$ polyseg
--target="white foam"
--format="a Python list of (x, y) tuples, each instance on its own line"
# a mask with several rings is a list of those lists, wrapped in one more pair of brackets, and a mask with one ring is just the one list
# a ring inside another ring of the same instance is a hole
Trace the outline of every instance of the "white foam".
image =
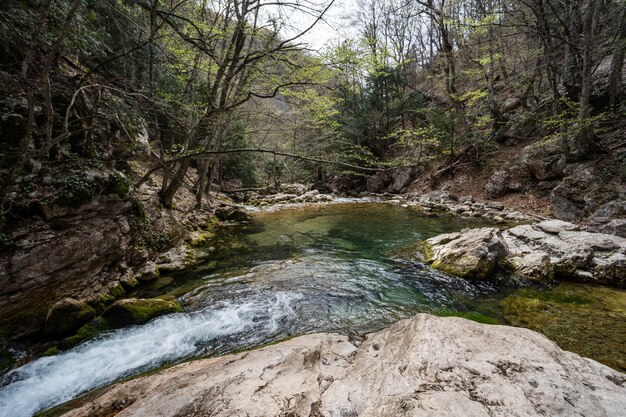
[(225, 303), (196, 313), (171, 315), (156, 319), (145, 325), (120, 330), (88, 342), (62, 354), (38, 359), (19, 368), (6, 375), (5, 379), (15, 381), (0, 389), (0, 417), (29, 417), (39, 411), (72, 399), (83, 393), (142, 370), (156, 367), (163, 363), (191, 356), (199, 351), (202, 345), (225, 336), (240, 334), (242, 344), (251, 343), (275, 332), (279, 326), (280, 320), (294, 314), (290, 304), (299, 297), (296, 293), (276, 293), (271, 299), (251, 299), (239, 304)]

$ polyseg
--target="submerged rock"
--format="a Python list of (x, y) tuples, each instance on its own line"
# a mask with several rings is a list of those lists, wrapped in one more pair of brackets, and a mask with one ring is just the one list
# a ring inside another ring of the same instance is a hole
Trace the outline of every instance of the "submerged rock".
[(626, 331), (626, 291), (598, 286), (593, 287), (572, 283), (562, 283), (548, 291), (523, 288), (501, 301), (505, 318), (508, 323), (529, 328), (541, 332), (559, 344), (563, 349), (570, 350), (585, 356), (591, 356), (605, 364), (622, 371), (626, 371), (626, 346), (622, 338)]
[(486, 227), (477, 229), (467, 229), (459, 233), (444, 234), (425, 241), (425, 257), (432, 267), (465, 278), (485, 279), (490, 275), (495, 267), (497, 262), (508, 254), (508, 249), (499, 229)]
[(66, 417), (90, 416), (101, 417), (117, 414), (122, 407), (124, 416), (311, 416), (437, 416), (442, 415), (484, 416), (495, 415), (520, 416), (533, 415), (568, 416), (574, 415), (621, 416), (626, 408), (625, 376), (599, 363), (562, 350), (544, 336), (526, 329), (478, 324), (461, 318), (444, 318), (421, 314), (412, 319), (399, 322), (387, 329), (370, 335), (361, 343), (352, 343), (348, 337), (335, 334), (311, 334), (249, 352), (186, 363), (115, 385), (91, 397), (80, 400), (84, 403), (65, 413)]

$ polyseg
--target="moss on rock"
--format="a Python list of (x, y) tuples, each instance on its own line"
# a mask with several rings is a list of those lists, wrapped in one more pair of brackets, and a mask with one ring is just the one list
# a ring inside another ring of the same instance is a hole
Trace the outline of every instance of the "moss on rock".
[(46, 319), (44, 331), (47, 336), (63, 336), (71, 334), (87, 322), (96, 316), (96, 310), (84, 302), (69, 298), (65, 298), (53, 304), (48, 313)]
[(151, 319), (163, 315), (173, 313), (180, 313), (184, 311), (176, 301), (169, 301), (157, 298), (151, 299), (141, 299), (131, 298), (118, 301), (112, 305), (104, 312), (102, 316), (107, 322), (113, 326), (118, 327), (135, 324), (141, 324), (145, 323)]

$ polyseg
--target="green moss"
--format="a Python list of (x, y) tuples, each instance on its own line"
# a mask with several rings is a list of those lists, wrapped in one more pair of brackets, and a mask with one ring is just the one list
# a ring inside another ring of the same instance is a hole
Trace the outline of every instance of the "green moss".
[(122, 297), (126, 292), (125, 288), (120, 284), (119, 284), (112, 288), (106, 293), (100, 296), (99, 298), (93, 305), (96, 310), (100, 312), (102, 311), (110, 304), (114, 301)]
[(61, 305), (55, 304), (48, 316), (45, 326), (45, 334), (52, 336), (66, 336), (73, 333), (78, 328), (95, 317), (96, 313), (95, 309), (83, 303), (78, 303), (74, 302)]
[(109, 173), (109, 182), (107, 188), (107, 192), (113, 194), (117, 194), (121, 196), (127, 195), (130, 189), (130, 183), (123, 174), (117, 171)]
[(74, 335), (64, 339), (57, 345), (62, 349), (68, 349), (73, 347), (106, 331), (114, 328), (114, 326), (105, 319), (101, 317), (98, 317), (81, 327)]
[(59, 350), (58, 346), (53, 346), (49, 348), (42, 353), (42, 356), (52, 356), (56, 355), (60, 353), (60, 348)]
[(596, 286), (592, 287), (578, 284), (563, 283), (547, 291), (527, 289), (522, 289), (501, 301), (505, 319), (510, 324), (537, 330), (553, 340), (562, 348), (596, 360), (623, 372), (626, 371), (626, 346), (623, 342), (623, 336), (626, 332), (626, 291), (605, 287)]
[(189, 243), (190, 247), (204, 247), (211, 244), (213, 239), (215, 238), (215, 233), (212, 231), (205, 231), (207, 232), (196, 233)]
[(111, 326), (118, 327), (134, 324), (142, 324), (158, 316), (173, 313), (182, 313), (183, 311), (178, 302), (155, 298), (153, 299), (134, 299), (122, 300), (114, 304), (103, 313), (103, 317)]
[(435, 315), (442, 317), (460, 317), (484, 324), (503, 324), (500, 320), (474, 311), (468, 312), (461, 312), (444, 309), (436, 312), (435, 311)]

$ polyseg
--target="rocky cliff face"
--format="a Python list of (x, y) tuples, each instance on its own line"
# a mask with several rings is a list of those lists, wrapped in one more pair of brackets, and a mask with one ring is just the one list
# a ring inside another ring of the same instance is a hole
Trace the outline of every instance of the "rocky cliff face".
[(14, 338), (35, 332), (43, 328), (48, 310), (54, 303), (68, 296), (82, 300), (93, 301), (120, 285), (120, 279), (127, 273), (127, 263), (131, 262), (128, 251), (131, 238), (128, 220), (131, 209), (130, 202), (115, 195), (110, 195), (48, 220), (35, 219), (13, 236), (13, 249), (0, 255), (0, 328), (3, 332), (0, 337)]
[(511, 327), (482, 325), (459, 318), (442, 318), (421, 314), (412, 319), (400, 322), (385, 330), (370, 335), (361, 343), (336, 334), (316, 334), (304, 336), (250, 352), (182, 364), (157, 373), (115, 385), (66, 413), (65, 417), (92, 416), (289, 416), (329, 417), (366, 416), (519, 416), (538, 415), (561, 416), (621, 416), (626, 408), (626, 376), (591, 360), (561, 350), (548, 339), (533, 331)]

